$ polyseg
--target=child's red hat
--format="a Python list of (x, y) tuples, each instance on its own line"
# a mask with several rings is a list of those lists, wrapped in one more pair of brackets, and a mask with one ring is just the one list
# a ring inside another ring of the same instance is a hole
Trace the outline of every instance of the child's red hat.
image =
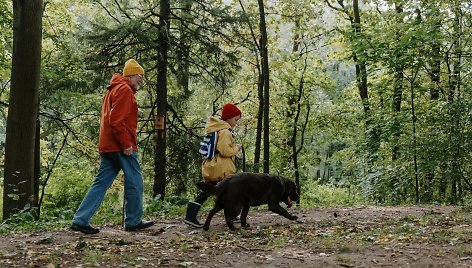
[(232, 103), (228, 103), (224, 105), (222, 109), (221, 118), (222, 120), (226, 120), (237, 116), (242, 114), (239, 108), (233, 104)]

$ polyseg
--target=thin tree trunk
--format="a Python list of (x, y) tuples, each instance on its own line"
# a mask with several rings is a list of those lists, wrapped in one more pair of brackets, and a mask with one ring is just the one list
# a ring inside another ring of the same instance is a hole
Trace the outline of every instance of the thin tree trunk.
[(253, 171), (257, 173), (260, 171), (260, 159), (261, 151), (262, 131), (264, 108), (264, 89), (263, 82), (262, 73), (259, 68), (258, 87), (258, 96), (259, 104), (257, 116), (257, 125), (256, 136), (254, 158), (254, 164)]
[[(357, 54), (353, 49), (352, 56), (355, 63), (356, 75), (356, 80), (360, 98), (361, 99), (364, 111), (367, 146), (367, 151), (368, 163), (372, 164), (372, 163), (375, 158), (375, 154), (380, 144), (379, 137), (379, 131), (378, 127), (372, 126), (372, 119), (370, 113), (370, 104), (368, 92), (367, 73), (367, 67), (365, 59)], [(341, 12), (348, 16), (348, 18), (351, 24), (352, 32), (352, 37), (350, 41), (353, 42), (359, 37), (362, 32), (360, 15), (359, 2), (358, 0), (352, 0), (352, 10), (344, 5), (344, 0), (337, 0), (337, 6), (332, 5), (329, 0), (325, 0), (325, 3), (334, 10)]]
[[(257, 84), (258, 88), (258, 100), (259, 100), (257, 117), (256, 138), (255, 143), (253, 172), (259, 172), (260, 168), (261, 143), (262, 137), (262, 128), (264, 108), (264, 83), (263, 76), (260, 64), (259, 58), (255, 52), (256, 57), (256, 65), (258, 73), (258, 80)], [(251, 33), (256, 49), (254, 50), (261, 54), (261, 50), (260, 45), (258, 42), (251, 23), (243, 5), (241, 0), (238, 1), (243, 11), (246, 16), (246, 21), (251, 32)]]
[(158, 39), (158, 57), (157, 68), (158, 72), (157, 79), (157, 93), (156, 110), (157, 116), (163, 118), (164, 128), (157, 130), (156, 137), (154, 168), (155, 174), (154, 178), (153, 195), (154, 197), (159, 196), (162, 201), (165, 197), (166, 177), (166, 129), (167, 107), (167, 73), (169, 40), (168, 33), (169, 35), (170, 0), (160, 0), (159, 34)]
[(412, 119), (413, 139), (413, 152), (414, 171), (415, 181), (415, 199), (417, 204), (418, 204), (420, 200), (419, 193), (419, 182), (418, 173), (417, 152), (417, 137), (416, 124), (417, 122), (415, 104), (414, 100), (415, 100), (414, 94), (415, 82), (419, 69), (420, 66), (418, 65), (412, 76), (411, 80), (410, 81), (410, 90), (411, 98), (410, 96), (411, 106)]
[(268, 52), (267, 33), (266, 29), (265, 16), (265, 11), (264, 4), (263, 0), (258, 0), (260, 20), (260, 32), (261, 36), (260, 41), (260, 50), (262, 66), (262, 69), (264, 101), (263, 111), (264, 111), (263, 123), (264, 127), (263, 135), (264, 153), (263, 152), (264, 158), (263, 169), (264, 173), (269, 173), (270, 160), (269, 159), (270, 154), (269, 127), (269, 113), (270, 109), (269, 86), (269, 75)]
[(33, 203), (33, 207), (37, 209), (34, 211), (33, 215), (36, 220), (38, 220), (40, 216), (39, 190), (40, 186), (41, 168), (41, 162), (40, 139), (40, 131), (41, 127), (40, 123), (39, 116), (37, 116), (36, 121), (35, 141), (34, 160), (34, 175), (33, 190), (34, 196)]
[(9, 104), (6, 133), (4, 178), (3, 215), (4, 220), (23, 209), (34, 206), (37, 199), (34, 182), (35, 172), (35, 149), (36, 123), (38, 107), (38, 98), (40, 71), (41, 53), (43, 0), (13, 0), (13, 46), (11, 80)]
[[(354, 53), (354, 59), (356, 63), (356, 75), (360, 98), (361, 98), (365, 114), (368, 115), (370, 108), (368, 97), (367, 74), (367, 70), (365, 60), (358, 58), (358, 54)], [(361, 25), (359, 7), (358, 0), (353, 0), (353, 8), (354, 20), (352, 26), (355, 34), (358, 35), (361, 31)]]
[[(295, 182), (300, 193), (301, 193), (300, 182), (300, 173), (299, 169), (298, 156), (304, 145), (304, 136), (307, 125), (310, 112), (310, 107), (307, 103), (307, 112), (303, 126), (301, 128), (301, 133), (300, 144), (297, 148), (298, 126), (302, 108), (302, 98), (304, 91), (304, 74), (306, 70), (307, 66), (306, 60), (305, 65), (303, 73), (300, 79), (299, 91), (298, 93), (296, 114), (294, 118), (294, 122), (293, 126), (291, 142), (292, 148), (292, 154), (294, 173), (295, 178)], [(298, 207), (300, 204), (300, 200), (298, 200), (297, 203)]]
[[(297, 107), (293, 121), (293, 125), (291, 141), (292, 153), (291, 157), (293, 161), (293, 168), (294, 172), (295, 182), (300, 193), (301, 193), (300, 182), (300, 173), (299, 169), (298, 156), (300, 152), (303, 147), (304, 135), (308, 121), (310, 110), (310, 106), (308, 102), (307, 106), (307, 112), (304, 125), (301, 128), (301, 133), (300, 144), (297, 148), (298, 128), (300, 117), (302, 110), (302, 97), (304, 93), (305, 87), (305, 79), (304, 79), (307, 68), (307, 62), (306, 58), (305, 58), (303, 71), (299, 81), (298, 90), (298, 94), (297, 99), (290, 98), (289, 103), (289, 107), (293, 102), (297, 103)], [(297, 32), (294, 36), (292, 51), (294, 54), (299, 52), (299, 36)], [(296, 18), (294, 31), (298, 32), (299, 28), (299, 20)], [(301, 205), (300, 204), (300, 200), (297, 201), (297, 206)]]

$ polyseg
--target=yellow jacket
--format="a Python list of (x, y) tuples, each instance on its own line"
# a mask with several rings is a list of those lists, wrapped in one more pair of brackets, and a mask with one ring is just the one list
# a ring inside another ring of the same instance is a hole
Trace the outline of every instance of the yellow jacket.
[(239, 150), (235, 144), (233, 136), (231, 132), (231, 126), (227, 122), (213, 116), (207, 120), (205, 127), (205, 132), (210, 133), (218, 131), (217, 145), (216, 147), (217, 153), (212, 159), (203, 161), (202, 166), (202, 176), (205, 182), (217, 181), (221, 180), (225, 177), (236, 173), (235, 157)]

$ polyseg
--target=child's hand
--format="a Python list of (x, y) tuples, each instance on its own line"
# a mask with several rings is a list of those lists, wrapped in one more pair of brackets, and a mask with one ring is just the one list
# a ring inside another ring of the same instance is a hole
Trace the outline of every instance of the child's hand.
[(242, 147), (242, 145), (240, 144), (236, 144), (236, 146), (238, 149), (238, 151), (240, 151)]

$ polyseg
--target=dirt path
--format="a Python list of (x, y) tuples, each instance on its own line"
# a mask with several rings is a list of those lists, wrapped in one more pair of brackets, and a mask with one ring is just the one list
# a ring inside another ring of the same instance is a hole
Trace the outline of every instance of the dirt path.
[(300, 221), (293, 223), (286, 219), (265, 210), (251, 210), (248, 218), (251, 228), (230, 232), (225, 225), (221, 215), (216, 215), (208, 232), (189, 228), (176, 219), (157, 219), (157, 224), (148, 230), (140, 232), (124, 232), (120, 226), (101, 226), (101, 231), (98, 235), (88, 236), (66, 229), (44, 232), (8, 234), (0, 237), (0, 267), (216, 267), (472, 267), (472, 214), (453, 207), (359, 207), (345, 208), (291, 209), (292, 213), (299, 216)]

